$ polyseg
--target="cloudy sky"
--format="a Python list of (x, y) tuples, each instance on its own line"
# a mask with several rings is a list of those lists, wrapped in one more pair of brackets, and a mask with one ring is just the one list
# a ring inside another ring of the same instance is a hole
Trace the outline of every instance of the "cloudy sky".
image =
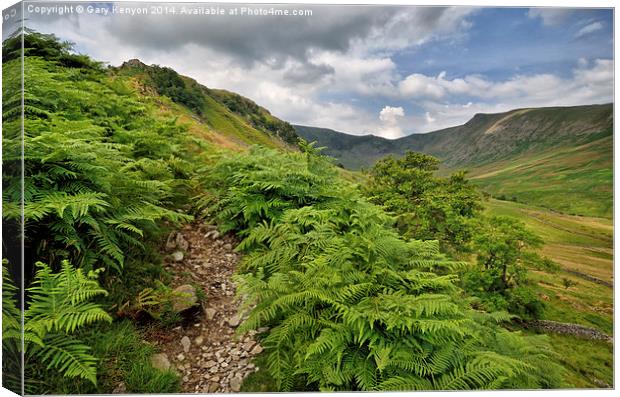
[[(497, 112), (523, 107), (604, 103), (613, 101), (613, 14), (611, 10), (598, 9), (456, 8), (388, 6), (292, 6), (288, 10), (311, 9), (312, 16), (180, 15), (181, 4), (175, 4), (175, 15), (132, 15), (111, 14), (114, 6), (126, 7), (129, 3), (83, 3), (108, 9), (108, 15), (83, 13), (43, 15), (26, 12), (26, 24), (39, 31), (53, 34), (76, 43), (76, 50), (116, 66), (134, 57), (146, 63), (168, 66), (210, 87), (227, 89), (249, 97), (279, 117), (290, 122), (329, 128), (353, 134), (373, 134), (391, 138), (430, 131), (463, 123), (479, 112)], [(221, 5), (225, 10), (241, 6)], [(5, 34), (11, 27), (6, 23), (3, 27)], [(149, 4), (135, 3), (143, 8)]]

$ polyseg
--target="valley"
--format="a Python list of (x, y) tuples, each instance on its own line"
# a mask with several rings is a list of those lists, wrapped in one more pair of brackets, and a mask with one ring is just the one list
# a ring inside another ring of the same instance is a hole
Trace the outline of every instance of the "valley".
[[(16, 236), (24, 200), (27, 300), (50, 304), (30, 304), (24, 315), (27, 323), (28, 389), (32, 394), (151, 393), (238, 391), (354, 391), (587, 388), (613, 388), (613, 350), (610, 342), (530, 329), (525, 325), (540, 320), (581, 325), (613, 337), (613, 108), (611, 104), (560, 108), (520, 109), (500, 114), (477, 114), (464, 125), (393, 141), (372, 136), (356, 137), (318, 128), (294, 126), (252, 101), (233, 92), (210, 88), (171, 69), (133, 59), (117, 67), (106, 67), (85, 55), (75, 54), (54, 36), (28, 32), (24, 41), (28, 49), (23, 68), (27, 107), (21, 109), (21, 37), (4, 41), (3, 123), (4, 231)], [(19, 313), (10, 268), (5, 262), (3, 309), (3, 353), (18, 355)], [(7, 242), (3, 257), (11, 264), (21, 263), (15, 240)], [(51, 365), (40, 348), (66, 346), (77, 354), (66, 356), (59, 348)], [(447, 175), (462, 168), (469, 170), (468, 177)], [(21, 158), (21, 138), (29, 153)], [(26, 134), (21, 136), (21, 114)]]

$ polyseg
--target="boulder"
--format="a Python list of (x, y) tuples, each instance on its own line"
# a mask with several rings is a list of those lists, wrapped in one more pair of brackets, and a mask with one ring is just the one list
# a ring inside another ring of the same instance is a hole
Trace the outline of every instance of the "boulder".
[(198, 300), (195, 288), (192, 285), (186, 284), (178, 287), (173, 290), (172, 295), (172, 307), (175, 312), (180, 313), (197, 305), (198, 304)]
[(184, 336), (183, 337), (181, 340), (181, 344), (185, 353), (188, 353), (191, 345), (191, 342), (189, 338), (190, 337)]
[(164, 353), (158, 353), (160, 354), (156, 354), (151, 357), (151, 363), (154, 369), (155, 368), (164, 371), (169, 370), (170, 366), (170, 362), (167, 355)]
[(184, 257), (184, 255), (182, 251), (176, 251), (171, 255), (174, 262), (179, 262), (183, 261)]

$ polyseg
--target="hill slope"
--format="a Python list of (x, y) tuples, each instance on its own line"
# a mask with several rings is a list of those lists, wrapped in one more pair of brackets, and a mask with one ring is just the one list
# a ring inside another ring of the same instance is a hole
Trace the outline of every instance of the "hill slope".
[(477, 114), (465, 124), (424, 134), (414, 134), (394, 140), (390, 140), (372, 135), (354, 136), (330, 130), (305, 126), (294, 126), (299, 135), (309, 140), (317, 140), (320, 145), (329, 147), (327, 153), (339, 159), (346, 167), (357, 168), (356, 164), (367, 166), (372, 164), (374, 160), (388, 154), (400, 155), (409, 150), (427, 153), (439, 157), (447, 167), (462, 167), (468, 165), (478, 165), (515, 157), (522, 154), (538, 152), (549, 148), (571, 146), (594, 140), (612, 133), (613, 109), (612, 104), (583, 106), (528, 109), (519, 109), (497, 114)]
[(132, 84), (143, 96), (153, 98), (165, 98), (170, 100), (158, 100), (162, 113), (177, 117), (190, 125), (190, 129), (202, 137), (224, 147), (242, 147), (254, 144), (260, 144), (270, 147), (282, 147), (296, 145), (298, 136), (290, 124), (272, 116), (268, 110), (240, 95), (226, 91), (208, 88), (185, 76), (180, 75), (172, 69), (155, 65), (148, 66), (136, 59), (131, 59), (118, 68), (110, 68), (112, 76), (130, 80)]
[(613, 104), (583, 106), (528, 109), (520, 109), (498, 114), (478, 114), (463, 125), (424, 134), (416, 134), (395, 140), (389, 140), (371, 135), (363, 136), (352, 136), (334, 131), (310, 127), (295, 126), (298, 133), (306, 139), (318, 141), (319, 145), (329, 147), (326, 153), (335, 157), (346, 167), (354, 169), (371, 165), (378, 159), (390, 154), (399, 156), (409, 150), (431, 154), (443, 161), (443, 172), (455, 169), (467, 169), (474, 182), (492, 195), (501, 196), (571, 214), (611, 217), (613, 197)]

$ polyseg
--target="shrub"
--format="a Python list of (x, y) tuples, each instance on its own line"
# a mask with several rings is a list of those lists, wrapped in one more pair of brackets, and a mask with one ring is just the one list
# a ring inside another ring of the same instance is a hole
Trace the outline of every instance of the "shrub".
[[(304, 153), (281, 154), (272, 150), (254, 148), (249, 155), (243, 153), (220, 161), (210, 179), (223, 199), (217, 205), (224, 230), (233, 230), (244, 238), (237, 249), (247, 253), (237, 280), (241, 295), (247, 297), (248, 318), (240, 328), (240, 332), (267, 325), (272, 329), (264, 341), (269, 371), (281, 390), (411, 390), (522, 387), (555, 387), (559, 381), (558, 368), (538, 358), (548, 357), (548, 351), (528, 351), (525, 337), (502, 330), (496, 323), (510, 318), (501, 312), (491, 315), (473, 310), (454, 283), (457, 279), (451, 274), (437, 275), (431, 269), (448, 272), (462, 265), (440, 255), (437, 241), (405, 241), (389, 227), (393, 220), (379, 208), (360, 197), (355, 188), (336, 176), (333, 166), (325, 159), (315, 154), (310, 146)], [(523, 348), (512, 351), (506, 344), (514, 342)], [(543, 366), (549, 372), (540, 376)]]

